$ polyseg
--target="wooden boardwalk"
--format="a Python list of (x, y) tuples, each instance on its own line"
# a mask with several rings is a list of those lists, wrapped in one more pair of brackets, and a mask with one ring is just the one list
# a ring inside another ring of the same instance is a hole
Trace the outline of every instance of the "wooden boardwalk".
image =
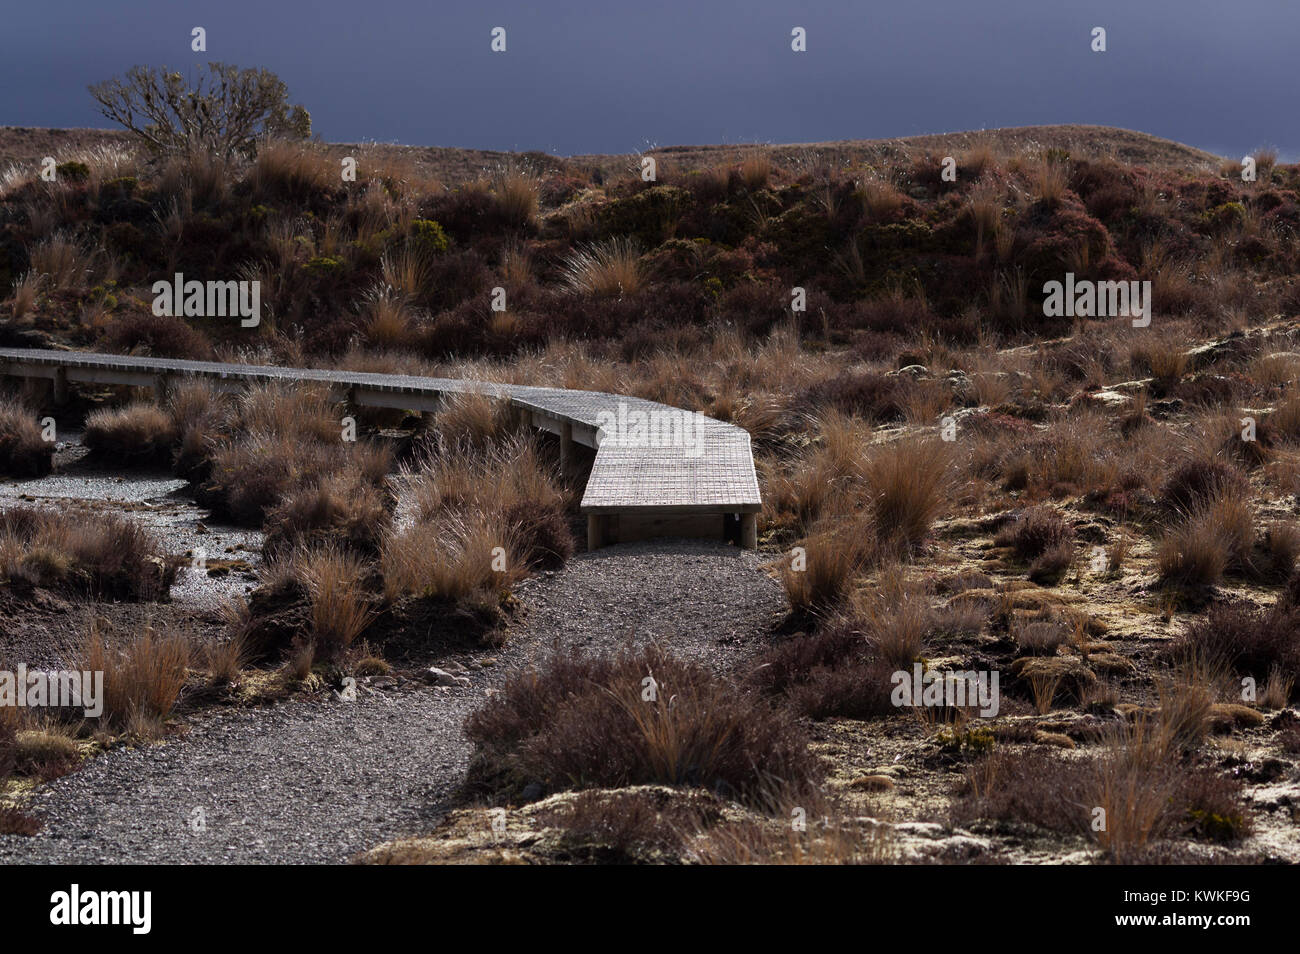
[(252, 383), (321, 382), (340, 400), (355, 405), (435, 412), (445, 396), (479, 392), (510, 402), (530, 425), (556, 434), (560, 440), (562, 465), (572, 467), (575, 443), (595, 449), (595, 457), (580, 508), (588, 517), (588, 548), (649, 537), (686, 536), (732, 539), (744, 547), (756, 547), (756, 516), (761, 504), (748, 432), (737, 426), (646, 400), (606, 393), (427, 377), (153, 358), (55, 350), (0, 349), (0, 375), (52, 381), (55, 403), (65, 400), (68, 383), (78, 382), (149, 387), (161, 396), (176, 379), (202, 378), (234, 391)]

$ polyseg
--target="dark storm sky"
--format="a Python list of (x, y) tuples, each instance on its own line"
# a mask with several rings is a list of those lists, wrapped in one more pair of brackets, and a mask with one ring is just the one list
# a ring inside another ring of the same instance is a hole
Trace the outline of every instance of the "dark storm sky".
[[(1300, 100), (1297, 96), (1300, 3), (1290, 0), (901, 0), (890, 2), (743, 0), (487, 0), (475, 4), (401, 0), (314, 0), (310, 3), (239, 0), (195, 4), (164, 0), (45, 0), (8, 4), (0, 20), (0, 126), (103, 126), (85, 87), (138, 63), (182, 68), (211, 59), (274, 69), (312, 114), (317, 134), (334, 142), (363, 140), (573, 153), (634, 151), (651, 144), (818, 141), (1060, 122), (1108, 124), (1138, 129), (1236, 157), (1261, 145), (1277, 146), (1287, 160), (1300, 156)], [(1107, 28), (1109, 50), (1098, 55), (1088, 48), (1092, 26)], [(790, 29), (798, 25), (808, 30), (808, 53), (790, 51)], [(207, 28), (208, 53), (190, 52), (190, 29)], [(489, 51), (490, 29), (507, 28), (507, 53)]]

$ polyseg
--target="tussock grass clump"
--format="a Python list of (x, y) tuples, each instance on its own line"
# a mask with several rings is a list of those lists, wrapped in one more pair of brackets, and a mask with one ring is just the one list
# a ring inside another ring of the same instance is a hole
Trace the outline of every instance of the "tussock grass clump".
[(823, 415), (818, 423), (818, 440), (800, 457), (781, 466), (760, 458), (763, 475), (764, 525), (798, 533), (808, 533), (823, 514), (853, 508), (854, 502), (844, 494), (852, 492), (859, 483), (864, 449), (870, 437), (870, 428), (859, 420), (833, 411)]
[(406, 595), (436, 600), (455, 601), (480, 593), (501, 593), (523, 575), (523, 564), (508, 528), (499, 515), (449, 513), (432, 520), (422, 520), (388, 537), (382, 545), (380, 560), (385, 596), (392, 601)]
[(175, 440), (173, 468), (181, 476), (196, 481), (206, 478), (210, 468), (212, 450), (226, 430), (233, 412), (232, 403), (208, 381), (184, 380), (172, 388), (167, 404), (167, 410), (171, 418)]
[(1257, 570), (1263, 578), (1273, 581), (1283, 581), (1291, 578), (1300, 555), (1300, 529), (1294, 521), (1274, 522), (1266, 528), (1263, 537), (1262, 553)]
[(16, 771), (30, 778), (48, 780), (69, 773), (80, 760), (80, 750), (65, 726), (51, 720), (39, 728), (31, 728), (18, 732), (15, 739)]
[(1020, 652), (1030, 655), (1042, 655), (1049, 656), (1056, 655), (1059, 648), (1068, 643), (1070, 634), (1058, 620), (1047, 619), (1030, 621), (1019, 626), (1015, 631), (1015, 639)]
[(31, 272), (43, 277), (46, 287), (53, 291), (80, 291), (89, 285), (93, 255), (80, 243), (65, 233), (57, 233), (33, 246), (30, 253)]
[(1212, 586), (1220, 582), (1227, 567), (1230, 542), (1221, 530), (1208, 519), (1191, 520), (1170, 533), (1160, 542), (1157, 552), (1157, 565), (1160, 578), (1163, 582), (1184, 586)]
[(512, 575), (524, 570), (559, 566), (572, 555), (575, 546), (566, 518), (566, 498), (557, 477), (541, 459), (536, 444), (529, 438), (517, 437), (495, 446), (437, 443), (427, 448), (417, 467), (403, 471), (418, 522), (435, 524), (449, 517), (459, 518), (447, 525), (460, 553), (472, 538), (493, 539), (492, 547), (501, 546), (510, 552), (508, 572)]
[(100, 349), (115, 353), (186, 359), (205, 360), (212, 358), (213, 348), (208, 336), (179, 317), (155, 315), (150, 311), (115, 315), (104, 331), (98, 345)]
[(254, 434), (218, 448), (213, 457), (210, 479), (203, 489), (211, 506), (241, 524), (256, 526), (265, 520), (269, 512), (297, 490), (326, 476), (353, 469), (356, 479), (378, 483), (384, 479), (391, 464), (391, 455), (386, 447), (361, 442), (331, 444), (304, 442), (291, 435)]
[(1074, 532), (1057, 511), (1045, 504), (1025, 510), (999, 531), (995, 539), (997, 546), (1010, 546), (1018, 558), (1029, 562), (1029, 578), (1036, 582), (1054, 581), (1071, 565), (1075, 554)]
[(292, 201), (306, 202), (329, 193), (339, 185), (337, 161), (333, 161), (317, 146), (285, 140), (270, 139), (260, 145), (247, 179), (257, 200), (263, 203)]
[(35, 412), (18, 401), (10, 398), (2, 398), (0, 402), (0, 473), (15, 477), (38, 476), (51, 472), (54, 449), (54, 442), (44, 440)]
[(751, 154), (742, 159), (738, 168), (738, 179), (748, 192), (757, 192), (767, 187), (774, 171), (774, 166), (768, 157), (757, 154)]
[(418, 316), (404, 296), (394, 292), (390, 286), (382, 286), (367, 296), (362, 307), (362, 315), (364, 323), (364, 333), (367, 344), (376, 349), (393, 350), (408, 347), (416, 337)]
[(492, 194), (503, 221), (512, 228), (525, 229), (535, 227), (539, 203), (539, 178), (530, 170), (513, 166), (502, 169), (494, 178)]
[(874, 651), (895, 669), (908, 669), (921, 655), (923, 642), (938, 620), (930, 604), (928, 591), (925, 586), (905, 576), (898, 567), (887, 567), (874, 579), (874, 585), (856, 592), (850, 606), (854, 618), (860, 620)]
[(1300, 394), (1289, 394), (1279, 401), (1274, 411), (1261, 421), (1259, 427), (1261, 440), (1269, 444), (1300, 440)]
[(1034, 174), (1032, 187), (1039, 201), (1047, 208), (1056, 208), (1064, 202), (1070, 191), (1069, 187), (1070, 173), (1068, 163), (1054, 161), (1047, 157), (1037, 168)]
[(475, 747), (468, 779), (472, 790), (516, 794), (533, 782), (546, 791), (653, 784), (703, 788), (762, 807), (776, 808), (817, 781), (821, 772), (792, 718), (702, 666), (676, 659), (655, 646), (609, 658), (556, 655), (533, 671), (518, 674), (466, 722), (466, 733)]
[(564, 262), (562, 269), (565, 282), (571, 290), (599, 298), (619, 298), (637, 293), (642, 288), (643, 278), (640, 262), (640, 246), (633, 238), (618, 237), (577, 247)]
[[(208, 675), (209, 684), (217, 687), (229, 685), (237, 680), (241, 671), (251, 661), (249, 650), (241, 634), (237, 631), (224, 638), (211, 640), (202, 647), (202, 664)], [(231, 614), (232, 610), (227, 610), (227, 616)]]
[[(248, 389), (239, 396), (229, 421), (223, 426), (227, 436), (217, 441), (210, 454), (210, 475), (200, 490), (209, 506), (240, 523), (257, 525), (295, 493), (311, 486), (319, 487), (326, 478), (338, 477), (342, 484), (383, 486), (393, 465), (389, 448), (366, 440), (345, 441), (342, 414), (323, 389), (307, 387), (288, 388), (272, 385)], [(310, 500), (286, 505), (293, 513), (313, 512)], [(195, 426), (198, 434), (211, 425), (211, 419), (200, 415)], [(343, 508), (343, 517), (352, 514), (352, 508)], [(321, 529), (311, 524), (307, 530)]]
[(923, 542), (936, 518), (950, 504), (952, 453), (948, 445), (938, 441), (901, 440), (878, 448), (864, 463), (862, 473), (880, 543), (914, 548)]
[(780, 563), (780, 578), (793, 612), (797, 614), (823, 614), (833, 609), (846, 598), (855, 582), (880, 556), (871, 525), (862, 526), (863, 521), (840, 522), (829, 518), (818, 526)]
[(142, 633), (124, 642), (108, 640), (100, 626), (94, 625), (77, 651), (75, 668), (84, 671), (102, 671), (104, 675), (104, 701), (103, 722), (118, 731), (125, 730), (147, 735), (156, 734), (163, 720), (171, 713), (184, 686), (191, 657), (191, 642), (180, 633), (163, 631), (147, 626)]
[(1017, 557), (1023, 560), (1032, 560), (1063, 544), (1073, 544), (1074, 532), (1055, 508), (1044, 505), (1029, 508), (1019, 514), (1008, 524), (999, 530), (995, 538), (995, 545), (1011, 547)]
[(1245, 475), (1235, 466), (1219, 457), (1209, 456), (1197, 456), (1182, 462), (1172, 471), (1162, 487), (1161, 496), (1175, 512), (1188, 514), (1218, 498), (1227, 496), (1240, 498), (1249, 495), (1249, 485)]
[(310, 638), (319, 660), (334, 660), (350, 647), (362, 634), (375, 616), (364, 580), (366, 567), (358, 557), (331, 545), (319, 548), (299, 551), (294, 558), (295, 567), (305, 584), (310, 600)]
[(334, 545), (356, 553), (373, 555), (378, 552), (382, 537), (392, 522), (391, 501), (384, 490), (363, 478), (359, 471), (348, 470), (326, 476), (289, 492), (266, 515), (263, 553), (273, 556), (304, 546)]
[(165, 554), (156, 538), (137, 524), (121, 516), (96, 513), (65, 513), (48, 509), (12, 508), (0, 511), (0, 574), (11, 583), (18, 582), (102, 599), (143, 600), (166, 599), (177, 570), (176, 561)]
[(890, 182), (878, 179), (868, 179), (859, 184), (854, 194), (860, 205), (864, 216), (870, 221), (875, 222), (888, 221), (904, 208), (906, 199), (898, 189)]
[(95, 456), (126, 465), (140, 465), (170, 463), (173, 445), (177, 437), (174, 419), (168, 412), (154, 404), (145, 402), (136, 402), (121, 408), (95, 410), (88, 416), (82, 442)]
[(1199, 749), (1209, 730), (1221, 662), (1210, 665), (1195, 654), (1188, 654), (1172, 672), (1161, 674), (1157, 679), (1159, 709), (1157, 721), (1161, 744), (1174, 753), (1189, 753)]
[(434, 436), (446, 447), (464, 447), (479, 450), (502, 444), (520, 432), (516, 412), (508, 402), (478, 391), (451, 396), (436, 416), (433, 423)]
[(1194, 508), (1185, 519), (1160, 541), (1157, 551), (1157, 567), (1162, 581), (1183, 586), (1214, 586), (1229, 571), (1246, 572), (1253, 568), (1252, 553), (1255, 537), (1253, 512), (1248, 500), (1234, 496), (1222, 496)]

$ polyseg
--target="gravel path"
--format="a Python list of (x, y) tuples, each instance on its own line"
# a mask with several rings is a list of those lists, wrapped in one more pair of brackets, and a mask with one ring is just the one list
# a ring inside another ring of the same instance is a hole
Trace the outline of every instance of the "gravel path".
[(142, 749), (109, 751), (78, 771), (45, 785), (34, 802), (46, 825), (36, 837), (0, 836), (0, 862), (95, 863), (338, 862), (383, 840), (428, 829), (464, 775), (470, 748), (460, 729), (463, 720), (512, 669), (530, 665), (557, 646), (602, 653), (654, 638), (681, 655), (707, 660), (721, 668), (739, 664), (761, 645), (766, 631), (785, 606), (778, 587), (758, 569), (760, 559), (752, 552), (690, 540), (619, 545), (574, 558), (565, 568), (524, 583), (518, 594), (529, 612), (492, 668), (471, 671), (471, 688), (373, 691), (363, 687), (358, 701), (291, 702), (264, 709), (225, 713), (198, 722), (186, 737)]

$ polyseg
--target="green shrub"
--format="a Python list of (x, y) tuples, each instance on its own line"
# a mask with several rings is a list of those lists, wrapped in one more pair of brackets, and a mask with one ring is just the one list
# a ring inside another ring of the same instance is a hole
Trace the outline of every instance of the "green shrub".
[(604, 231), (618, 235), (633, 235), (648, 247), (653, 247), (674, 236), (678, 223), (694, 203), (692, 195), (686, 190), (668, 186), (658, 186), (643, 191), (633, 196), (609, 203), (603, 210), (602, 221)]
[(84, 163), (76, 161), (70, 161), (56, 165), (56, 177), (72, 182), (84, 182), (90, 177), (90, 167)]
[(419, 219), (412, 222), (410, 234), (411, 244), (419, 249), (435, 253), (445, 252), (449, 246), (449, 239), (442, 227), (437, 221), (428, 219)]
[(310, 274), (325, 277), (332, 277), (341, 275), (345, 267), (342, 261), (336, 258), (324, 256), (311, 258), (303, 267)]

